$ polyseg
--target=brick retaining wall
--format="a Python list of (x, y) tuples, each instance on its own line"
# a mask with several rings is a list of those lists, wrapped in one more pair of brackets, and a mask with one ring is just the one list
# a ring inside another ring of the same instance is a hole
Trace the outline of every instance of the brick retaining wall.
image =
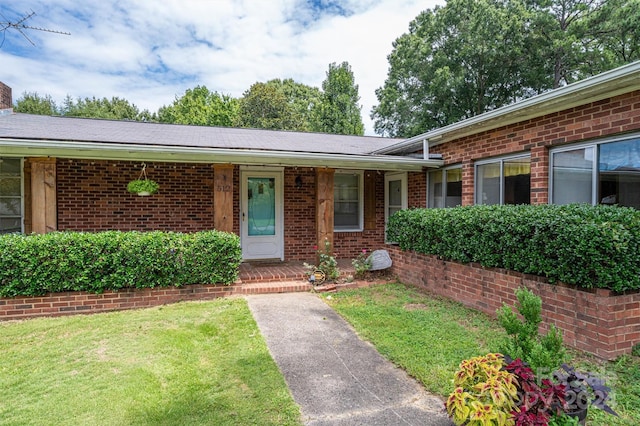
[(494, 316), (496, 311), (504, 302), (511, 306), (516, 305), (515, 290), (523, 285), (542, 298), (543, 331), (547, 331), (549, 323), (553, 323), (562, 330), (565, 344), (608, 360), (630, 352), (634, 344), (640, 343), (640, 292), (618, 295), (604, 289), (587, 291), (560, 284), (556, 285), (549, 284), (544, 278), (496, 268), (484, 268), (477, 264), (464, 264), (440, 260), (434, 256), (402, 251), (396, 246), (386, 246), (393, 260), (393, 272), (401, 281), (418, 287)]
[(59, 316), (86, 313), (95, 313), (149, 307), (184, 301), (209, 300), (232, 295), (254, 294), (305, 291), (310, 291), (311, 285), (303, 281), (296, 282), (262, 283), (249, 284), (237, 283), (230, 285), (190, 285), (180, 288), (168, 287), (149, 289), (125, 289), (118, 291), (107, 291), (101, 294), (82, 292), (74, 292), (56, 293), (38, 297), (28, 297), (0, 298), (0, 320), (11, 320), (50, 316)]

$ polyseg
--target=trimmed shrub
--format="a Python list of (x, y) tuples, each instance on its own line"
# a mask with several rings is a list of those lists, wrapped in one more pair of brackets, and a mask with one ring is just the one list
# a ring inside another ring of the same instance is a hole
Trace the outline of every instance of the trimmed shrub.
[(52, 292), (77, 291), (87, 291), (96, 293), (124, 288), (146, 288), (216, 283), (230, 284), (237, 279), (241, 255), (239, 239), (236, 235), (217, 231), (207, 231), (190, 234), (167, 232), (130, 232), (108, 231), (99, 233), (61, 232), (27, 236), (14, 234), (0, 236), (0, 296), (6, 297), (40, 295)]
[(397, 242), (401, 249), (413, 251), (463, 263), (475, 262), (487, 267), (503, 268), (546, 277), (552, 283), (558, 281), (586, 288), (607, 288), (617, 292), (640, 288), (640, 211), (630, 208), (609, 206), (569, 205), (562, 206), (550, 205), (507, 205), (503, 206), (470, 206), (447, 209), (414, 209), (397, 212), (389, 220), (387, 235), (388, 240)]

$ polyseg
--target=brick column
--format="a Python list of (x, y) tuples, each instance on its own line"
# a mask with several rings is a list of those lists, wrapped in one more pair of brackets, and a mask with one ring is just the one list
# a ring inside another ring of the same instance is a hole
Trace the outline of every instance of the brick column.
[(531, 191), (531, 205), (549, 203), (548, 193), (549, 185), (549, 154), (548, 149), (544, 146), (536, 146), (531, 149), (531, 179), (530, 183)]

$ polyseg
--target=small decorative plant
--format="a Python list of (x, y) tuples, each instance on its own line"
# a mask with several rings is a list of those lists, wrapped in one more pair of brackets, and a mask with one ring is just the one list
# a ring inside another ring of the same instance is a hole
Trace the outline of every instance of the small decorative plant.
[(552, 374), (556, 381), (565, 387), (567, 407), (567, 412), (575, 412), (587, 409), (590, 404), (612, 415), (619, 416), (607, 403), (611, 389), (605, 385), (604, 380), (589, 372), (580, 372), (573, 367), (563, 363), (560, 369)]
[(508, 425), (513, 424), (513, 414), (516, 410), (517, 392), (516, 376), (506, 370), (502, 354), (491, 353), (484, 356), (476, 357), (462, 361), (459, 368), (454, 377), (455, 390), (450, 394), (445, 404), (448, 414), (456, 425)]
[(153, 194), (157, 192), (159, 188), (159, 184), (152, 180), (146, 179), (142, 179), (138, 180), (134, 180), (128, 183), (127, 188), (129, 192), (138, 194), (139, 195), (149, 195)]
[(513, 412), (514, 421), (516, 426), (542, 425), (547, 425), (551, 418), (556, 418), (562, 416), (566, 407), (565, 396), (565, 387), (561, 384), (556, 384), (548, 379), (542, 379), (540, 383), (536, 380), (535, 374), (531, 368), (524, 362), (520, 359), (512, 360), (507, 356), (504, 361), (508, 364), (505, 366), (505, 370), (515, 375), (517, 384), (518, 391), (517, 410)]
[(356, 278), (361, 278), (365, 276), (366, 272), (368, 272), (372, 265), (369, 255), (368, 251), (366, 249), (362, 249), (361, 253), (354, 259), (352, 260), (352, 264), (355, 270), (355, 274)]
[(318, 265), (303, 263), (306, 270), (306, 275), (310, 278), (312, 277), (315, 271), (321, 271), (328, 280), (335, 280), (340, 276), (340, 272), (332, 250), (331, 244), (328, 239), (325, 238), (324, 242), (324, 246), (321, 250), (317, 246), (313, 246), (317, 253)]
[(546, 373), (548, 375), (559, 367), (564, 359), (565, 353), (561, 331), (551, 324), (547, 334), (542, 336), (539, 332), (539, 326), (542, 320), (541, 315), (542, 302), (540, 297), (536, 295), (529, 289), (522, 287), (515, 291), (518, 302), (518, 310), (523, 320), (505, 304), (497, 312), (497, 318), (510, 337), (500, 349), (503, 353), (508, 354), (515, 359), (519, 358), (526, 362), (538, 374)]

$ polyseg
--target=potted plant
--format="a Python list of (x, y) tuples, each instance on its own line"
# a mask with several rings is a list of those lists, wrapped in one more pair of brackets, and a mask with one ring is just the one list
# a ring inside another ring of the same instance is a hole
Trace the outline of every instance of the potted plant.
[(592, 405), (610, 414), (617, 416), (619, 415), (607, 404), (609, 397), (610, 388), (604, 384), (604, 380), (589, 372), (580, 372), (573, 367), (566, 364), (562, 364), (561, 369), (553, 373), (554, 379), (560, 384), (565, 386), (565, 398), (567, 405), (565, 412), (572, 417), (577, 417), (581, 424), (585, 424), (588, 406)]
[(134, 180), (128, 183), (127, 188), (128, 192), (134, 193), (140, 196), (148, 196), (157, 192), (159, 188), (159, 184), (152, 180), (148, 179), (137, 179), (139, 180)]
[(455, 390), (450, 394), (445, 404), (449, 416), (456, 425), (479, 424), (491, 424), (500, 425), (513, 424), (513, 414), (516, 410), (517, 392), (517, 384), (515, 375), (504, 369), (505, 363), (501, 354), (490, 353), (486, 355), (463, 360), (454, 377)]

